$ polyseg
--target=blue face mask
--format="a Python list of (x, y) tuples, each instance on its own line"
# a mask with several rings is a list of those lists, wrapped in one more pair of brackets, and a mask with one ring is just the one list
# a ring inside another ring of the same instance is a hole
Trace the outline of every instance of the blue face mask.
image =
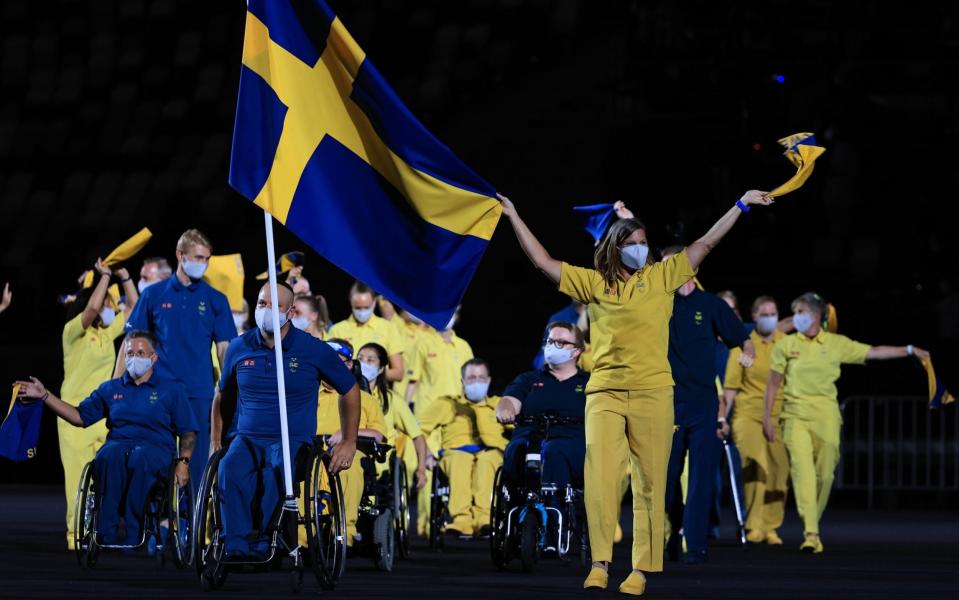
[(623, 264), (628, 268), (632, 270), (637, 270), (645, 266), (648, 258), (648, 246), (641, 244), (631, 244), (620, 249), (620, 258)]
[(770, 315), (768, 316), (760, 316), (756, 321), (756, 325), (757, 329), (761, 334), (766, 335), (773, 332), (777, 328), (778, 322), (778, 315)]
[(812, 316), (808, 313), (801, 313), (793, 316), (793, 324), (796, 330), (801, 333), (804, 333), (812, 327), (814, 320)]

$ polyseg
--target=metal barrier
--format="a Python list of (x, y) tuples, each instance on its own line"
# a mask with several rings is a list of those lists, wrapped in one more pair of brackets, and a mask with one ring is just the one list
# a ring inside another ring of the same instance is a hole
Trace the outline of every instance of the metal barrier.
[(845, 399), (841, 404), (844, 423), (842, 431), (841, 457), (835, 482), (835, 489), (865, 491), (867, 495), (867, 506), (871, 509), (876, 491), (959, 491), (959, 412), (954, 405), (933, 411), (928, 408), (928, 397), (873, 396), (853, 396)]

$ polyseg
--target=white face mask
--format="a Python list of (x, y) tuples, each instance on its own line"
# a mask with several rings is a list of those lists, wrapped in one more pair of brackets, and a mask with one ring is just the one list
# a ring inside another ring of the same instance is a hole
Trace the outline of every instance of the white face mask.
[(207, 263), (198, 263), (185, 260), (182, 262), (183, 269), (187, 276), (193, 280), (198, 280), (202, 278), (207, 268)]
[(814, 320), (812, 316), (808, 313), (801, 313), (793, 316), (793, 324), (796, 330), (801, 333), (805, 333), (812, 327)]
[(157, 281), (147, 281), (143, 279), (140, 279), (137, 284), (137, 287), (140, 294), (142, 294), (145, 289), (159, 282)]
[(380, 369), (374, 365), (367, 363), (361, 363), (360, 365), (362, 374), (371, 384), (376, 380), (380, 373)]
[(116, 314), (114, 308), (104, 306), (99, 313), (101, 321), (104, 327), (109, 327), (115, 319)]
[[(271, 335), (273, 332), (273, 323), (270, 307), (258, 307), (255, 311), (255, 320), (257, 325), (260, 330)], [(288, 319), (286, 312), (279, 312), (279, 321), (281, 329), (285, 325)]]
[(126, 369), (132, 379), (137, 379), (146, 373), (152, 366), (152, 361), (151, 357), (145, 357), (127, 356), (125, 360)]
[(294, 327), (302, 331), (306, 331), (309, 326), (310, 322), (308, 318), (302, 316), (292, 317), (291, 322)]
[(626, 267), (633, 270), (637, 270), (645, 266), (648, 258), (648, 246), (641, 244), (632, 244), (620, 249), (620, 259)]
[(478, 402), (484, 400), (487, 396), (489, 385), (489, 383), (479, 382), (475, 383), (464, 384), (464, 392), (467, 399), (473, 402)]
[(353, 309), (353, 316), (359, 323), (363, 324), (370, 320), (374, 313), (374, 309), (372, 307), (367, 309)]
[(778, 323), (778, 315), (769, 315), (765, 316), (760, 316), (756, 321), (756, 325), (757, 329), (761, 334), (766, 335), (776, 330)]
[(567, 348), (557, 348), (552, 344), (546, 344), (544, 347), (544, 358), (547, 363), (555, 366), (563, 364), (573, 359), (572, 354), (572, 350)]

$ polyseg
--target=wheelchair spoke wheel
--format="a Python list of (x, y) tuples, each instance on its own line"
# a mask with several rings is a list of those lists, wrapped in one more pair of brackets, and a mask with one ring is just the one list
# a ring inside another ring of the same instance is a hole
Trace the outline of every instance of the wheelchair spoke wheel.
[(490, 515), (490, 549), (492, 562), (497, 569), (504, 569), (508, 561), (507, 550), (506, 546), (507, 542), (506, 534), (508, 509), (503, 481), (502, 467), (495, 474)]
[(536, 514), (532, 511), (528, 511), (526, 517), (522, 522), (520, 526), (520, 555), (522, 566), (524, 572), (531, 572), (538, 561), (539, 555), (538, 541), (539, 535), (539, 520)]
[(314, 455), (304, 483), (305, 507), (305, 519), (311, 565), (319, 585), (323, 590), (333, 590), (345, 567), (346, 551), (345, 540), (346, 536), (342, 489), (339, 476), (331, 476), (329, 469), (329, 455)]
[(74, 536), (75, 552), (79, 567), (83, 569), (91, 568), (95, 565), (99, 550), (96, 543), (97, 510), (98, 506), (95, 490), (94, 473), (94, 464), (91, 460), (85, 465), (81, 475), (77, 493), (74, 518)]
[(437, 466), (433, 471), (430, 508), (429, 523), (429, 546), (431, 550), (442, 551), (444, 544), (443, 534), (446, 522), (449, 483), (443, 471)]
[(404, 559), (410, 556), (408, 529), (410, 517), (409, 510), (408, 477), (405, 465), (399, 457), (394, 457), (393, 466), (393, 508), (396, 551), (398, 558)]
[(395, 557), (395, 546), (396, 534), (394, 526), (394, 518), (391, 510), (388, 509), (376, 517), (374, 524), (374, 542), (376, 549), (375, 561), (377, 569), (390, 573), (393, 569)]
[(210, 457), (204, 470), (196, 500), (192, 510), (192, 522), (190, 536), (186, 543), (192, 544), (192, 559), (203, 590), (219, 589), (225, 581), (226, 572), (221, 563), (223, 551), (220, 535), (221, 526), (218, 503), (217, 474), (219, 463), (225, 453), (225, 449), (221, 449)]
[(194, 559), (193, 529), (194, 495), (193, 481), (188, 481), (186, 486), (178, 486), (174, 475), (170, 484), (170, 514), (169, 529), (166, 544), (172, 545), (174, 562), (178, 570), (192, 566)]

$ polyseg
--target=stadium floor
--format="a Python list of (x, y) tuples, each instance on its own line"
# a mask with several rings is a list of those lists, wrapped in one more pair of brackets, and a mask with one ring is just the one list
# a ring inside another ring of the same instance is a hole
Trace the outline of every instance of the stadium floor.
[[(664, 573), (651, 576), (646, 598), (807, 598), (824, 599), (941, 598), (954, 597), (959, 587), (959, 521), (954, 513), (903, 511), (892, 512), (837, 510), (828, 511), (822, 528), (826, 552), (818, 557), (798, 553), (801, 526), (791, 510), (782, 533), (787, 545), (780, 547), (756, 547), (745, 551), (732, 542), (733, 527), (724, 528), (724, 539), (710, 547), (710, 563), (693, 567), (668, 562)], [(192, 571), (155, 570), (153, 561), (144, 555), (130, 557), (102, 554), (96, 569), (82, 574), (72, 554), (61, 548), (63, 501), (58, 488), (45, 486), (0, 486), (0, 598), (164, 598), (217, 597), (266, 599), (291, 597), (286, 572), (229, 576), (222, 591), (203, 593)], [(529, 600), (582, 597), (581, 582), (584, 574), (577, 564), (564, 565), (554, 560), (543, 561), (533, 574), (520, 573), (517, 565), (501, 573), (490, 564), (487, 543), (450, 540), (444, 553), (432, 554), (417, 540), (412, 560), (399, 562), (393, 574), (378, 573), (369, 559), (355, 558), (348, 562), (346, 575), (337, 590), (324, 595), (357, 598), (525, 598)], [(628, 571), (629, 538), (617, 546), (609, 594), (616, 594), (616, 586)], [(300, 595), (317, 595), (321, 591), (310, 577)]]

